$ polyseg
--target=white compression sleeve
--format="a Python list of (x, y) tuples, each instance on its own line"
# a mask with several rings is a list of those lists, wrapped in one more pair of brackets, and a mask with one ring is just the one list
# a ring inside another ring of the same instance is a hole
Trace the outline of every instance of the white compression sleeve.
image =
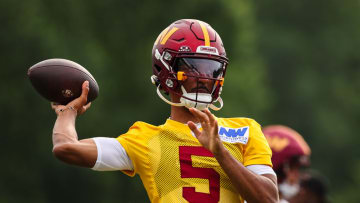
[(255, 173), (259, 175), (267, 174), (271, 174), (276, 176), (275, 172), (273, 170), (270, 166), (264, 165), (250, 165), (246, 166), (246, 168)]
[(132, 162), (126, 152), (124, 148), (115, 138), (97, 137), (96, 138), (92, 138), (96, 144), (98, 153), (98, 155), (96, 163), (92, 169), (98, 171), (104, 171), (125, 170), (131, 170), (131, 172), (134, 168)]

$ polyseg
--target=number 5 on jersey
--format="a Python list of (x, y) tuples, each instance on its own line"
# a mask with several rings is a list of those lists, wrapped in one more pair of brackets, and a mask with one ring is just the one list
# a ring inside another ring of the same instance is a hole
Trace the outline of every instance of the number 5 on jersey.
[(183, 195), (184, 199), (185, 199), (191, 203), (218, 202), (220, 197), (219, 198), (220, 190), (220, 175), (212, 168), (207, 168), (193, 167), (192, 162), (191, 155), (207, 157), (213, 157), (212, 153), (204, 148), (200, 146), (180, 146), (179, 149), (180, 168), (181, 172), (181, 178), (200, 178), (209, 180), (209, 189), (210, 193), (195, 192), (195, 187), (183, 187)]

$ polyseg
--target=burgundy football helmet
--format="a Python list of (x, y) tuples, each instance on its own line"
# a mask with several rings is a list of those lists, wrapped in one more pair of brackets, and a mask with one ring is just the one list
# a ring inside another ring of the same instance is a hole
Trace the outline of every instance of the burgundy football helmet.
[[(214, 110), (218, 110), (222, 108), (223, 102), (220, 96), (228, 61), (224, 47), (221, 38), (211, 26), (204, 22), (192, 19), (182, 19), (173, 23), (160, 33), (154, 44), (152, 52), (152, 64), (153, 74), (151, 78), (152, 82), (157, 86), (157, 92), (160, 98), (169, 104), (176, 106), (194, 107), (200, 110), (202, 110), (208, 107)], [(195, 92), (187, 91), (182, 84), (189, 78), (195, 79), (198, 88), (199, 83), (199, 79), (204, 79), (213, 81), (213, 88), (207, 93), (199, 92), (197, 87)], [(170, 92), (180, 97), (180, 103), (175, 103), (165, 98), (159, 90), (163, 90), (167, 94)], [(218, 107), (213, 104), (218, 101), (221, 106)]]
[(267, 140), (272, 151), (272, 161), (274, 170), (278, 176), (278, 181), (281, 182), (285, 178), (284, 169), (286, 167), (301, 167), (309, 165), (309, 159), (311, 151), (308, 145), (300, 134), (294, 130), (288, 127), (280, 125), (272, 125), (263, 128), (263, 132)]

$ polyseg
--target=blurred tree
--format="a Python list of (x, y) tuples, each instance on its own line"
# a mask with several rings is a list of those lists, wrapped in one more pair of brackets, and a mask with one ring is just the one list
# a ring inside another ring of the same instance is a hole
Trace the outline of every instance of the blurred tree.
[[(272, 105), (271, 90), (268, 85), (268, 81), (266, 77), (266, 69), (263, 63), (263, 60), (257, 49), (257, 43), (258, 34), (254, 10), (253, 2), (246, 0), (242, 1), (232, 0), (228, 0), (225, 4), (228, 11), (235, 23), (234, 24), (224, 23), (222, 28), (227, 32), (234, 33), (232, 36), (228, 36), (223, 40), (226, 42), (225, 46), (227, 49), (230, 61), (226, 74), (226, 78), (222, 95), (225, 105), (223, 109), (219, 114), (227, 117), (232, 116), (241, 116), (254, 118), (260, 122), (262, 118)], [(229, 32), (225, 30), (230, 29)]]

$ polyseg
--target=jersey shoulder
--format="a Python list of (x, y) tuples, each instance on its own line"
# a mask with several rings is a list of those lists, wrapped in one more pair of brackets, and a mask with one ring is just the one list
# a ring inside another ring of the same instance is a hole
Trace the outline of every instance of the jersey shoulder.
[(151, 134), (155, 132), (159, 131), (160, 127), (161, 126), (156, 126), (145, 122), (139, 121), (137, 121), (131, 126), (126, 134), (141, 135), (147, 134)]
[(158, 133), (161, 128), (161, 126), (158, 126), (152, 125), (148, 123), (140, 121), (137, 121), (130, 127), (126, 133), (121, 134), (118, 138), (119, 141), (119, 139), (138, 140), (146, 140), (153, 136), (154, 135), (158, 134)]
[(260, 124), (253, 119), (244, 117), (234, 117), (232, 118), (218, 118), (217, 120), (219, 125), (221, 126), (235, 128), (243, 127), (248, 126), (250, 127), (261, 128)]

